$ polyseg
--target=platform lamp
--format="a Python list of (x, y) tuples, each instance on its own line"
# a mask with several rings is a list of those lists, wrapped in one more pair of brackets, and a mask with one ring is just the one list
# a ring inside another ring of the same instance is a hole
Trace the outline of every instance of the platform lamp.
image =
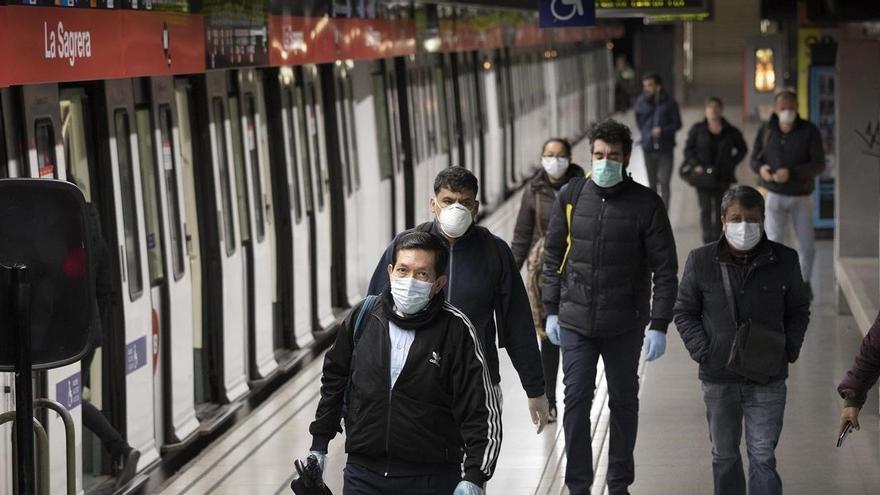
[(45, 370), (73, 363), (81, 359), (88, 350), (90, 339), (89, 331), (94, 307), (94, 281), (89, 261), (90, 243), (84, 197), (75, 185), (64, 181), (41, 179), (1, 179), (0, 184), (0, 371), (15, 373), (15, 401), (16, 479), (19, 493), (29, 495), (36, 493), (35, 483), (32, 374), (34, 370)]

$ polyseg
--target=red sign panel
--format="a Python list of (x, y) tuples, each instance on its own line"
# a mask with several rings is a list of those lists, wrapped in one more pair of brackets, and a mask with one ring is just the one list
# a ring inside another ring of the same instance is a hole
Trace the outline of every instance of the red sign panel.
[(132, 77), (146, 75), (198, 72), (204, 70), (204, 43), (201, 15), (93, 9), (64, 9), (48, 7), (8, 6), (2, 8), (2, 27), (5, 42), (0, 50), (0, 61), (5, 69), (0, 77), (5, 85)]
[(325, 63), (334, 61), (338, 58), (335, 40), (335, 30), (329, 17), (314, 18), (273, 15), (269, 17), (269, 60), (271, 66), (285, 66), (309, 63)]

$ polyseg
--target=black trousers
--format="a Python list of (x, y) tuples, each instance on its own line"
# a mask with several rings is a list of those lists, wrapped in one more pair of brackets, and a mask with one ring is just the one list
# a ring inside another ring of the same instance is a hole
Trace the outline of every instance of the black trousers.
[(545, 380), (545, 392), (547, 400), (552, 407), (556, 402), (556, 389), (560, 358), (560, 347), (555, 345), (545, 338), (541, 340), (541, 354), (543, 369)]
[[(100, 411), (86, 399), (81, 402), (82, 408), (82, 420), (83, 426), (97, 436), (101, 442), (104, 450), (110, 454), (113, 459), (125, 453), (130, 447), (120, 434)], [(94, 348), (87, 353), (82, 362), (82, 368), (83, 384), (90, 384), (90, 368), (95, 352)]]
[(451, 495), (461, 480), (460, 473), (455, 472), (441, 473), (420, 476), (388, 477), (359, 465), (348, 463), (344, 469), (343, 488), (343, 495)]
[(639, 402), (638, 395), (639, 385), (637, 371), (644, 335), (641, 329), (632, 330), (618, 336), (603, 338), (591, 338), (563, 328), (560, 336), (562, 351), (565, 390), (563, 422), (567, 460), (565, 483), (572, 495), (588, 495), (594, 478), (592, 450), (590, 413), (594, 394), (598, 358), (602, 357), (604, 365), (609, 397), (610, 419), (610, 432), (607, 481), (610, 495), (627, 493), (627, 487), (634, 482), (634, 449), (637, 435)]
[(721, 218), (721, 201), (727, 188), (709, 189), (704, 189), (697, 189), (699, 201), (703, 243), (706, 244), (717, 241), (720, 237), (722, 229)]

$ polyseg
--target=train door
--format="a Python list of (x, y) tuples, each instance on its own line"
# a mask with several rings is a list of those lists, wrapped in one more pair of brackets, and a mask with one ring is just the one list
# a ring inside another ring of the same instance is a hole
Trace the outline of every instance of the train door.
[[(62, 135), (62, 124), (57, 84), (26, 86), (21, 89), (24, 124), (25, 129), (21, 136), (25, 139), (27, 165), (22, 168), (21, 175), (34, 178), (67, 179), (67, 172)], [(76, 447), (78, 452), (82, 446), (81, 409), (82, 376), (80, 362), (37, 374), (36, 394), (59, 402), (66, 407), (73, 417), (76, 427)], [(50, 492), (63, 491), (66, 486), (64, 425), (55, 413), (40, 414), (49, 434), (50, 446)], [(77, 487), (81, 487), (81, 462), (77, 464)]]
[[(367, 183), (365, 187), (378, 195), (368, 194), (367, 197), (374, 197), (382, 206), (380, 210), (387, 213), (378, 217), (376, 224), (379, 228), (367, 231), (376, 234), (381, 241), (383, 248), (399, 229), (396, 210), (402, 199), (402, 193), (397, 184), (396, 144), (390, 114), (385, 72), (382, 61), (375, 61), (368, 64), (356, 64), (356, 92), (368, 95), (362, 99), (357, 97), (356, 112), (358, 134), (366, 138), (360, 140), (362, 153), (364, 172), (362, 177)], [(375, 163), (375, 168), (371, 171), (367, 170)]]
[(149, 100), (137, 108), (137, 122), (141, 152), (141, 171), (146, 217), (148, 258), (151, 278), (155, 283), (153, 298), (154, 317), (158, 317), (154, 324), (154, 355), (159, 357), (154, 363), (156, 406), (156, 440), (162, 444), (181, 442), (185, 440), (199, 428), (195, 412), (195, 400), (193, 386), (193, 328), (192, 282), (185, 238), (187, 226), (184, 210), (181, 164), (183, 154), (178, 122), (178, 109), (175, 103), (174, 82), (170, 76), (149, 79)]
[[(8, 112), (4, 112), (7, 102), (8, 89), (0, 89), (0, 178), (8, 178), (12, 160), (6, 153), (9, 137), (5, 131), (7, 127), (6, 122)], [(2, 441), (0, 445), (0, 493), (12, 493), (12, 484), (13, 468), (12, 463), (8, 461), (12, 455), (10, 442)], [(13, 373), (0, 373), (0, 389), (2, 393), (0, 397), (0, 414), (14, 409), (14, 395), (13, 391), (14, 377)], [(0, 425), (0, 439), (11, 438), (12, 430), (12, 424)]]
[(365, 214), (362, 195), (359, 153), (354, 106), (353, 74), (354, 63), (338, 64), (334, 70), (336, 119), (338, 148), (342, 171), (345, 217), (345, 249), (346, 297), (348, 305), (355, 305), (366, 292), (367, 286), (367, 277), (372, 267), (372, 259), (365, 259), (364, 238), (365, 228), (371, 221), (370, 216)]
[(308, 139), (305, 116), (303, 85), (295, 83), (295, 72), (292, 67), (279, 68), (278, 78), (268, 77), (270, 105), (279, 107), (280, 111), (272, 113), (273, 123), (269, 128), (273, 152), (276, 158), (272, 160), (276, 202), (276, 223), (278, 239), (278, 271), (283, 324), (275, 347), (304, 348), (313, 342), (313, 325), (314, 321), (311, 284), (313, 268), (310, 258), (311, 235), (309, 221), (313, 211), (311, 171), (309, 161)]
[(249, 299), (248, 308), (248, 330), (250, 372), (253, 379), (267, 378), (278, 367), (274, 355), (274, 316), (275, 285), (274, 232), (271, 191), (268, 180), (269, 176), (265, 136), (265, 105), (263, 97), (262, 82), (253, 69), (238, 71), (238, 93), (230, 95), (229, 107), (235, 162), (242, 242), (247, 257), (246, 268)]
[(407, 220), (408, 198), (411, 191), (407, 191), (408, 186), (406, 166), (407, 161), (403, 136), (402, 119), (399, 95), (398, 79), (396, 74), (394, 61), (386, 61), (383, 65), (384, 75), (383, 86), (385, 90), (385, 98), (390, 134), (390, 144), (392, 160), (394, 167), (394, 189), (395, 193), (394, 214), (394, 232), (399, 233), (411, 226)]
[(501, 89), (498, 84), (497, 72), (501, 69), (490, 53), (479, 53), (477, 74), (478, 86), (483, 89), (480, 100), (482, 131), (481, 136), (483, 161), (481, 188), (485, 190), (484, 197), (489, 210), (493, 209), (501, 203), (504, 191), (503, 136), (503, 124), (499, 116), (498, 107), (499, 99), (498, 94)]
[(327, 156), (324, 136), (325, 128), (321, 88), (317, 65), (309, 65), (302, 68), (302, 88), (304, 95), (305, 124), (309, 142), (309, 164), (312, 180), (312, 192), (316, 201), (312, 231), (314, 246), (312, 263), (315, 268), (315, 296), (317, 323), (319, 330), (326, 329), (336, 320), (333, 309), (332, 241), (330, 182), (328, 174)]
[(195, 341), (196, 391), (196, 400), (206, 416), (213, 407), (207, 403), (215, 401), (234, 402), (248, 392), (246, 358), (247, 352), (244, 256), (239, 242), (241, 229), (236, 199), (238, 193), (235, 175), (232, 126), (233, 114), (228, 101), (227, 72), (212, 71), (197, 79), (197, 103), (200, 109), (200, 165), (196, 170), (196, 184), (200, 215), (199, 230), (203, 278), (203, 330), (201, 342)]

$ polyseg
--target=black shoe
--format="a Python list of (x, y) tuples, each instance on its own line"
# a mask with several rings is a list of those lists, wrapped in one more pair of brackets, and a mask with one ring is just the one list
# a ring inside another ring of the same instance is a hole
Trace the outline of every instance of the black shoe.
[(139, 451), (129, 447), (125, 452), (114, 459), (113, 465), (116, 478), (115, 488), (118, 489), (128, 484), (135, 476), (137, 472), (137, 466), (140, 455)]
[(558, 415), (557, 409), (555, 404), (551, 404), (549, 408), (548, 419), (548, 424), (554, 423), (557, 421)]

